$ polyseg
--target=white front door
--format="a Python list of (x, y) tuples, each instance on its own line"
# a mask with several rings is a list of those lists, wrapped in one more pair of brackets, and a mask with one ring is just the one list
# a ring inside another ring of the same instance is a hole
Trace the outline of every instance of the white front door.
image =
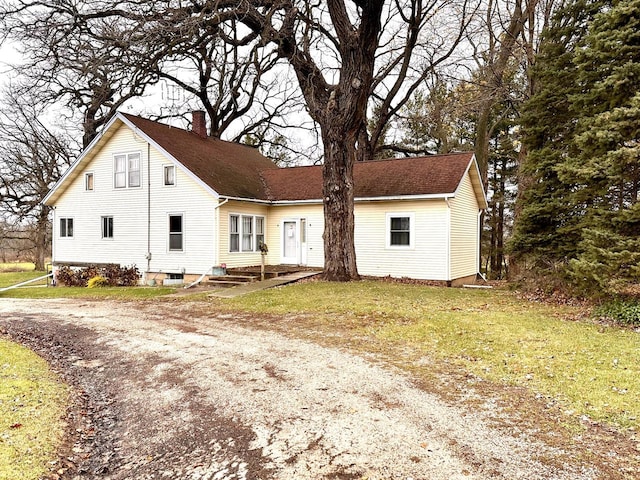
[(282, 252), (281, 263), (286, 264), (299, 264), (299, 253), (298, 230), (298, 222), (294, 220), (295, 221), (284, 221), (282, 225)]

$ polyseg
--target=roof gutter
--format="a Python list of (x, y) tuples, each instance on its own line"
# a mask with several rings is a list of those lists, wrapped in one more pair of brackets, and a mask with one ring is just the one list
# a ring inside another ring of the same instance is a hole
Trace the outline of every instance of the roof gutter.
[(219, 199), (225, 199), (224, 203), (231, 200), (236, 201), (241, 201), (255, 203), (271, 205), (275, 202), (268, 200), (255, 199), (239, 197), (220, 195)]
[[(408, 195), (385, 196), (373, 197), (355, 197), (353, 202), (371, 202), (394, 201), (429, 200), (448, 200), (455, 197), (455, 193), (447, 193), (445, 194), (430, 194)], [(306, 204), (322, 204), (324, 200), (320, 199), (281, 200), (266, 200), (227, 196), (221, 195), (220, 198), (224, 198), (230, 200), (249, 202), (269, 205), (280, 206)]]

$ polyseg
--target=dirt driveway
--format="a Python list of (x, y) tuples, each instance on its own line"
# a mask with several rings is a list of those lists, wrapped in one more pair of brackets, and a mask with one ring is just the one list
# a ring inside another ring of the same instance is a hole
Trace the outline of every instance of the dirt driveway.
[(345, 352), (237, 325), (228, 315), (193, 318), (187, 305), (90, 302), (73, 300), (0, 300), (0, 330), (37, 350), (53, 364), (78, 391), (70, 416), (73, 435), (64, 456), (65, 478), (138, 479), (428, 479), (595, 479), (594, 472), (558, 468), (553, 460), (562, 454), (521, 435), (511, 436), (491, 427), (482, 414), (451, 406), (417, 388), (399, 372), (378, 366)]

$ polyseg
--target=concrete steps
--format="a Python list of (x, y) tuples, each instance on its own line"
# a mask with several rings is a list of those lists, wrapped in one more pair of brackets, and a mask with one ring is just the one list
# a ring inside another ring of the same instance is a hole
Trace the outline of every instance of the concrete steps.
[(253, 275), (237, 275), (233, 275), (213, 276), (209, 276), (204, 283), (213, 286), (227, 287), (228, 288), (249, 283), (254, 282), (259, 280), (259, 276), (257, 277)]

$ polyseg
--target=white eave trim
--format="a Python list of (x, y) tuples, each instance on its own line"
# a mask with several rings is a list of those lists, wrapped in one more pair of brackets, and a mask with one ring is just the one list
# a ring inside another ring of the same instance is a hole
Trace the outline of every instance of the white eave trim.
[(221, 195), (220, 194), (219, 199), (223, 199), (233, 201), (238, 201), (254, 203), (269, 205), (272, 205), (274, 202), (268, 200), (264, 200), (251, 198), (236, 197), (232, 196)]
[[(360, 203), (365, 202), (402, 201), (421, 200), (447, 200), (455, 197), (455, 193), (449, 193), (445, 194), (433, 194), (407, 195), (371, 197), (358, 197), (354, 198), (354, 202)], [(313, 204), (323, 204), (323, 199), (283, 200), (274, 201), (268, 200), (253, 199), (238, 197), (233, 197), (222, 195), (219, 197), (222, 198), (232, 200), (271, 205), (276, 206), (298, 205)]]
[(446, 193), (442, 194), (428, 194), (406, 195), (387, 196), (373, 197), (355, 197), (353, 202), (366, 202), (389, 201), (400, 201), (423, 200), (445, 200), (455, 197), (455, 193)]
[(82, 161), (97, 144), (116, 121), (121, 114), (117, 113), (98, 134), (81, 153), (78, 158), (74, 161), (63, 175), (54, 185), (40, 203), (46, 206), (48, 201), (58, 189), (76, 169)]
[(136, 134), (142, 138), (152, 146), (165, 157), (176, 164), (181, 170), (212, 195), (215, 199), (219, 199), (220, 195), (190, 170), (168, 152), (159, 145), (142, 130), (140, 129), (134, 124), (128, 120), (125, 116), (118, 112), (116, 116)]
[[(479, 210), (486, 210), (488, 207), (488, 202), (487, 197), (482, 180), (482, 177), (480, 173), (478, 163), (474, 154), (471, 159), (469, 164), (465, 172), (465, 175), (468, 174), (472, 177), (471, 172), (472, 166), (475, 166), (474, 170), (482, 195), (483, 205), (479, 205)], [(456, 191), (461, 187), (462, 183), (462, 178)], [(473, 188), (473, 179), (471, 177), (472, 186)]]
[(322, 199), (306, 199), (302, 200), (285, 200), (271, 201), (270, 204), (277, 206), (295, 205), (302, 204), (321, 204), (323, 203)]
[(66, 180), (78, 167), (82, 162), (96, 146), (103, 137), (112, 127), (116, 121), (120, 121), (129, 128), (131, 129), (134, 134), (138, 136), (151, 145), (166, 158), (173, 163), (216, 199), (220, 198), (219, 194), (187, 168), (179, 161), (160, 146), (143, 131), (130, 121), (122, 114), (118, 112), (84, 150), (76, 160), (52, 188), (43, 199), (41, 203), (46, 205), (49, 200)]

